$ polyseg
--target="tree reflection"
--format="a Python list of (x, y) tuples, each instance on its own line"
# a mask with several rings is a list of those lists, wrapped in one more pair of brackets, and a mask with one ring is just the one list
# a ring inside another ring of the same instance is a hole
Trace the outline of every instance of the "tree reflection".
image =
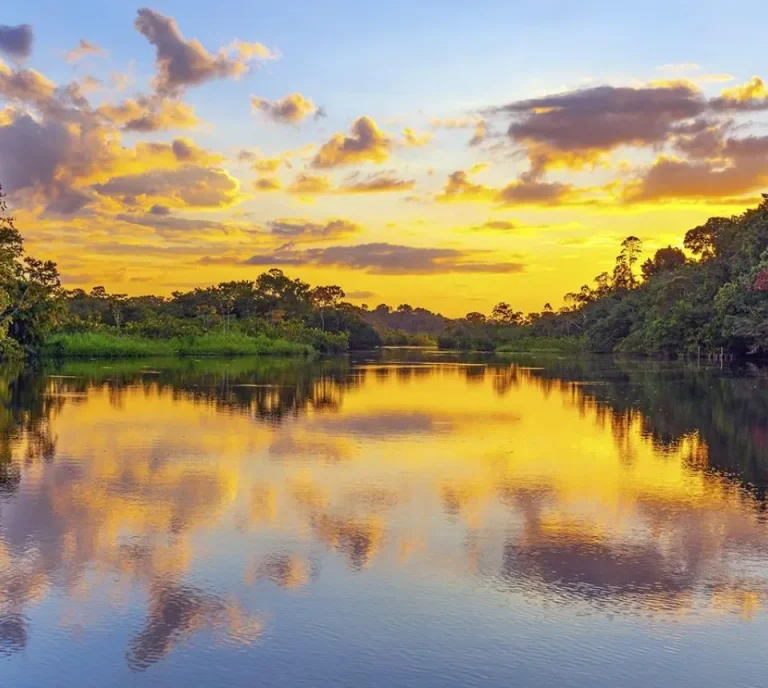
[(20, 481), (22, 464), (29, 465), (40, 460), (51, 462), (55, 456), (56, 442), (50, 423), (51, 415), (63, 405), (64, 400), (54, 393), (52, 383), (32, 369), (11, 368), (0, 369), (0, 495), (11, 493), (16, 489)]
[[(589, 406), (610, 423), (619, 447), (626, 434), (627, 425), (635, 419), (641, 420), (642, 430), (660, 451), (676, 451), (684, 440), (696, 434), (707, 449), (706, 467), (736, 478), (764, 502), (768, 483), (768, 370), (755, 367), (722, 370), (689, 363), (670, 363), (598, 357), (547, 359), (545, 366), (521, 371), (544, 388), (554, 386), (571, 395), (574, 403), (583, 409)], [(698, 455), (689, 458), (701, 468), (702, 457)]]
[(147, 393), (169, 394), (174, 398), (212, 405), (223, 411), (231, 410), (250, 415), (258, 419), (278, 422), (287, 417), (295, 416), (311, 408), (337, 410), (343, 391), (361, 385), (365, 371), (350, 372), (349, 360), (341, 358), (331, 360), (259, 359), (250, 358), (229, 360), (194, 360), (176, 359), (157, 361), (121, 361), (110, 363), (65, 363), (51, 371), (61, 375), (61, 385), (72, 394), (86, 394), (90, 389), (106, 386), (114, 404), (119, 405), (126, 391), (139, 387)]

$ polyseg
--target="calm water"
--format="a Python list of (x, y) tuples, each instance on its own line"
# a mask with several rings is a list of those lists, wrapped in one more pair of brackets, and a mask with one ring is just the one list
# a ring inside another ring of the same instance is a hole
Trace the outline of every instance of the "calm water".
[(0, 683), (4, 686), (521, 686), (594, 687), (765, 686), (768, 663), (768, 536), (764, 488), (768, 466), (768, 378), (756, 370), (723, 371), (668, 364), (546, 358), (466, 359), (403, 351), (354, 360), (76, 364), (0, 379)]

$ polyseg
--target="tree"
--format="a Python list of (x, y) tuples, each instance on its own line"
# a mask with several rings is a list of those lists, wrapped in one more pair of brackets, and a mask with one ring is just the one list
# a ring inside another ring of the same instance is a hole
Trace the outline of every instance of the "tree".
[(637, 280), (634, 273), (634, 267), (637, 262), (642, 251), (642, 241), (638, 238), (634, 236), (629, 236), (621, 244), (622, 249), (616, 260), (616, 264), (613, 274), (613, 287), (616, 289), (626, 289), (633, 290), (637, 285)]
[[(60, 282), (56, 264), (51, 261), (43, 261), (24, 255), (23, 240), (14, 223), (13, 218), (7, 215), (7, 206), (0, 186), (0, 333), (1, 353), (19, 352), (19, 345), (28, 349), (39, 343), (48, 330), (57, 322), (62, 312)], [(7, 344), (9, 335), (16, 343), (14, 348)]]
[(484, 324), (486, 321), (486, 316), (479, 312), (468, 312), (465, 317), (466, 321), (472, 324)]
[(267, 313), (273, 309), (277, 309), (300, 316), (305, 315), (308, 311), (310, 303), (310, 285), (298, 279), (290, 279), (281, 270), (274, 268), (258, 276), (255, 283), (255, 295), (258, 305), (258, 313)]
[(397, 308), (397, 312), (400, 313), (410, 314), (414, 311), (413, 307), (409, 304), (400, 304)]
[(313, 305), (319, 309), (321, 320), (321, 329), (325, 331), (325, 320), (324, 313), (326, 308), (336, 308), (345, 296), (345, 292), (337, 285), (331, 285), (327, 286), (316, 286), (310, 293), (310, 298)]
[(644, 279), (647, 280), (653, 275), (681, 267), (686, 264), (686, 257), (682, 250), (676, 247), (668, 246), (657, 251), (652, 259), (648, 259), (643, 263), (641, 268)]
[(110, 309), (116, 328), (120, 330), (123, 318), (124, 311), (127, 299), (127, 294), (113, 294), (108, 297)]
[(492, 310), (491, 319), (494, 323), (508, 325), (518, 324), (522, 320), (523, 314), (519, 311), (515, 311), (507, 302), (499, 302)]
[(684, 239), (684, 246), (703, 261), (711, 260), (721, 252), (726, 239), (737, 224), (734, 219), (715, 217), (707, 220), (707, 222), (688, 231)]

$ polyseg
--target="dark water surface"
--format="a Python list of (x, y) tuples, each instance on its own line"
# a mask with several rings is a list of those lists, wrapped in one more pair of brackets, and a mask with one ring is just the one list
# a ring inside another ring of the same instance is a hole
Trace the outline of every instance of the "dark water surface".
[(428, 686), (677, 687), (765, 686), (768, 679), (768, 530), (764, 508), (768, 463), (768, 376), (757, 370), (697, 369), (695, 365), (564, 358), (460, 358), (420, 352), (391, 351), (359, 358), (316, 361), (262, 360), (82, 363), (0, 377), (0, 686)]

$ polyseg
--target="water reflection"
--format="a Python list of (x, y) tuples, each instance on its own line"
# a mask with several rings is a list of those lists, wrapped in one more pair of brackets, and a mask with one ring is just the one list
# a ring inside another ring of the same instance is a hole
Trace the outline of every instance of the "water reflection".
[[(124, 639), (127, 668), (140, 672), (210, 632), (228, 643), (254, 645), (274, 620), (260, 610), (278, 596), (311, 592), (338, 563), (359, 579), (388, 571), (409, 581), (443, 579), (471, 591), (490, 589), (537, 604), (640, 617), (675, 616), (694, 619), (726, 612), (752, 618), (762, 614), (768, 591), (765, 491), (768, 475), (768, 381), (759, 370), (728, 372), (632, 361), (439, 358), (425, 361), (419, 353), (384, 353), (375, 359), (307, 361), (188, 361), (67, 365), (57, 370), (6, 371), (0, 392), (0, 656), (19, 653), (50, 631), (53, 600), (72, 600), (107, 618), (140, 594), (140, 616)], [(83, 633), (99, 634), (102, 627), (86, 618)]]
[(149, 606), (145, 627), (130, 642), (126, 655), (127, 664), (132, 670), (139, 671), (146, 669), (169, 653), (175, 645), (202, 628), (209, 626), (226, 631), (228, 635), (243, 643), (250, 643), (261, 634), (261, 624), (258, 619), (243, 612), (238, 605), (227, 603), (218, 596), (179, 582), (158, 580), (152, 582), (149, 592)]

